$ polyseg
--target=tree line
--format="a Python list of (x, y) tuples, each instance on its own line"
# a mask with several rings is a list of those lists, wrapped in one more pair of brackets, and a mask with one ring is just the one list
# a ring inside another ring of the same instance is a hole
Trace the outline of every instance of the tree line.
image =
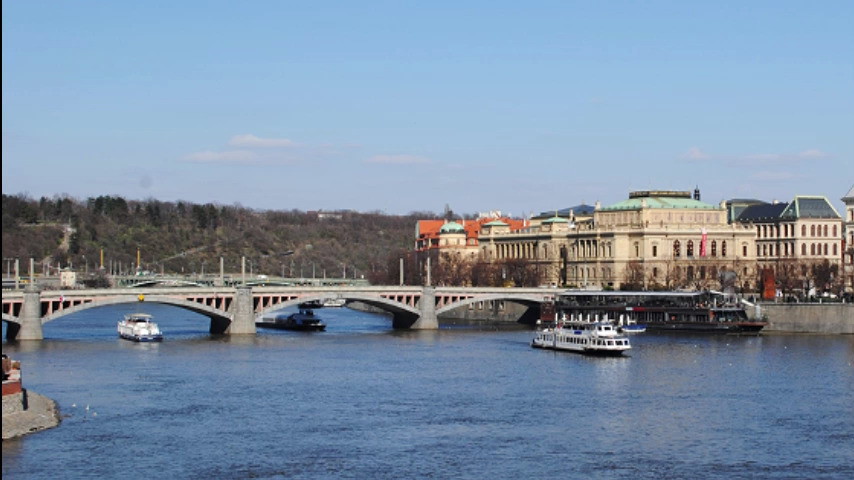
[(247, 273), (292, 277), (330, 277), (364, 278), (375, 284), (398, 283), (397, 260), (409, 254), (414, 243), (413, 232), (417, 220), (439, 218), (434, 213), (414, 212), (407, 215), (389, 215), (378, 212), (339, 211), (332, 215), (296, 210), (255, 210), (238, 205), (198, 204), (184, 201), (134, 200), (105, 195), (80, 200), (65, 196), (31, 198), (24, 194), (12, 195), (2, 194), (2, 254), (7, 263), (20, 258), (23, 267), (30, 258), (35, 258), (37, 274), (47, 264), (50, 271), (71, 266), (76, 271), (94, 273), (99, 270), (102, 250), (105, 268), (115, 273), (135, 273), (138, 250), (140, 257), (139, 268), (155, 273), (184, 274), (218, 273), (221, 256), (227, 273), (239, 273), (245, 257)]

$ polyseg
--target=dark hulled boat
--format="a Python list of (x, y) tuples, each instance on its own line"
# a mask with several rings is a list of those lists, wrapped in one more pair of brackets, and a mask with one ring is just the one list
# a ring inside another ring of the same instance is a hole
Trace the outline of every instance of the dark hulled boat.
[(324, 331), (326, 326), (314, 313), (311, 309), (301, 309), (298, 313), (286, 314), (282, 314), (278, 315), (271, 320), (267, 320), (256, 322), (256, 327), (285, 330), (306, 331)]
[(559, 296), (557, 307), (561, 316), (565, 315), (571, 319), (579, 319), (591, 321), (607, 319), (621, 325), (635, 324), (645, 325), (648, 332), (682, 332), (756, 335), (766, 326), (768, 322), (750, 319), (742, 306), (722, 294), (711, 292), (646, 292), (566, 291)]

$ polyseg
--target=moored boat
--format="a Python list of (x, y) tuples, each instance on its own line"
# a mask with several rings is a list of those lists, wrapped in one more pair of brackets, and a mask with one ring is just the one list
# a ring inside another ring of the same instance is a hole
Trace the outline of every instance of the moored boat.
[(624, 333), (642, 333), (646, 331), (646, 325), (638, 324), (634, 324), (630, 325), (626, 325), (618, 328)]
[(133, 313), (131, 314), (126, 314), (123, 319), (117, 323), (117, 332), (120, 338), (138, 342), (152, 342), (161, 341), (163, 337), (158, 325), (152, 321), (152, 315), (141, 313)]
[(343, 307), (347, 304), (346, 299), (340, 298), (331, 298), (323, 301), (322, 306), (325, 308), (338, 308)]
[(256, 322), (256, 327), (286, 330), (307, 331), (324, 331), (326, 326), (319, 317), (317, 317), (311, 309), (300, 309), (299, 313), (283, 314), (278, 315), (272, 319), (267, 319)]
[(625, 332), (629, 325), (645, 325), (645, 331), (661, 332), (717, 333), (743, 335), (757, 335), (768, 323), (761, 320), (751, 320), (743, 306), (731, 297), (714, 292), (645, 292), (583, 291), (566, 291), (560, 295), (557, 310), (571, 319), (593, 321), (603, 318), (618, 318)]
[(324, 306), (322, 300), (309, 300), (311, 301), (302, 302), (297, 305), (300, 310), (310, 310), (318, 308), (322, 308)]
[(614, 325), (608, 321), (593, 322), (573, 321), (564, 321), (560, 320), (555, 323), (554, 328), (548, 327), (537, 331), (531, 345), (536, 348), (561, 350), (593, 355), (618, 356), (631, 348), (628, 337), (619, 333)]

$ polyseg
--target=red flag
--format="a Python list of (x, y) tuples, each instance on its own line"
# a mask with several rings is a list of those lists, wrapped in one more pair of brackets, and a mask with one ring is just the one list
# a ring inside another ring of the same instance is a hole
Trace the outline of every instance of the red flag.
[(701, 235), (700, 248), (699, 253), (701, 257), (705, 257), (706, 255), (706, 246), (707, 236), (706, 229), (703, 227), (701, 231)]

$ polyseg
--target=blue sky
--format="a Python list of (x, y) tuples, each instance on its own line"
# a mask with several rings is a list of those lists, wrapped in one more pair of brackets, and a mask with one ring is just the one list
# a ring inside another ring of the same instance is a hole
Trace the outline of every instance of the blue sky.
[(605, 205), (624, 200), (631, 189), (701, 189), (704, 201), (715, 203), (731, 197), (788, 200), (798, 194), (826, 195), (836, 205), (854, 183), (854, 4), (850, 1), (782, 1), (628, 2), (562, 1), (306, 2), (110, 2), (8, 1), (2, 3), (2, 191), (7, 194), (25, 193), (35, 198), (66, 194), (80, 199), (102, 195), (240, 205), (260, 209), (349, 209), (402, 214), (414, 211), (441, 212), (446, 204), (459, 213), (497, 210), (517, 216), (598, 201)]

